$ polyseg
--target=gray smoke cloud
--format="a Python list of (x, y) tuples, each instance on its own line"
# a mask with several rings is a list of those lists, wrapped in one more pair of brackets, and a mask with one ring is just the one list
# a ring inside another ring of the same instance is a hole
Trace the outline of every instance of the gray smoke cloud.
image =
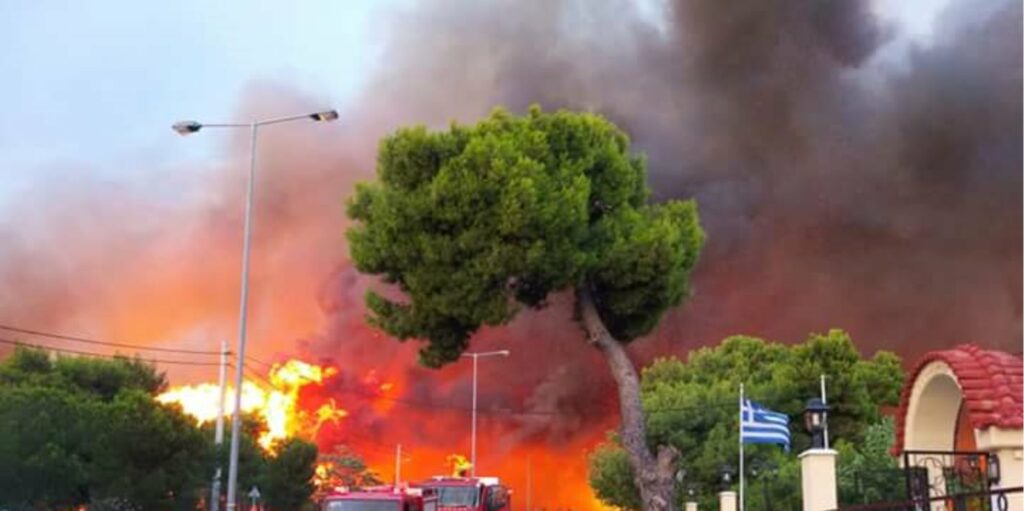
[(1021, 3), (993, 2), (983, 10), (955, 1), (937, 24), (931, 45), (911, 46), (896, 58), (898, 28), (884, 24), (863, 1), (708, 2), (680, 0), (656, 5), (654, 16), (633, 2), (435, 2), (395, 19), (384, 72), (376, 80), (371, 101), (404, 106), (389, 112), (389, 123), (419, 122), (439, 126), (452, 119), (471, 121), (498, 103), (519, 111), (532, 103), (602, 112), (631, 132), (636, 146), (650, 155), (651, 183), (657, 198), (696, 196), (711, 240), (697, 273), (695, 300), (672, 315), (646, 351), (674, 351), (713, 342), (730, 333), (746, 332), (792, 341), (811, 331), (837, 326), (851, 330), (866, 352), (885, 345), (911, 356), (931, 347), (971, 341), (1018, 351), (1021, 339)]
[[(483, 2), (454, 0), (429, 3), (391, 17), (382, 68), (364, 96), (362, 109), (380, 133), (409, 122), (443, 128), (449, 121), (472, 122), (498, 104), (519, 112), (531, 104), (602, 112), (631, 133), (636, 147), (649, 154), (651, 184), (657, 198), (697, 197), (710, 242), (696, 273), (696, 296), (669, 316), (651, 338), (634, 345), (639, 361), (715, 343), (729, 334), (744, 333), (791, 342), (835, 326), (848, 330), (865, 353), (889, 348), (910, 359), (926, 351), (968, 341), (1018, 352), (1021, 340), (1021, 5), (1013, 1), (995, 2), (980, 11), (963, 2), (951, 4), (927, 46), (900, 41), (898, 28), (884, 24), (863, 1), (665, 2), (652, 12), (633, 2)], [(537, 414), (523, 417), (513, 440), (544, 434), (553, 445), (566, 435), (595, 429), (594, 416), (614, 413), (610, 384), (567, 316), (570, 299), (560, 299), (547, 311), (526, 313), (510, 327), (478, 334), (475, 348), (510, 347), (524, 355), (512, 361), (518, 384), (489, 389), (491, 403), (516, 403)], [(323, 335), (309, 345), (315, 354), (374, 350), (378, 345), (353, 341), (351, 325)], [(425, 385), (418, 395), (443, 402), (464, 398), (468, 388)], [(488, 368), (488, 379), (510, 374), (506, 368)], [(363, 310), (353, 298), (344, 315)]]

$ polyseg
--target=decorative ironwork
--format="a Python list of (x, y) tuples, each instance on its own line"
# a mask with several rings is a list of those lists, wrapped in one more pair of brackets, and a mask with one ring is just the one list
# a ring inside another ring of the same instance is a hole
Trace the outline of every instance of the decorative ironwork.
[(853, 505), (840, 507), (837, 511), (909, 511), (932, 510), (951, 511), (961, 509), (957, 503), (958, 499), (984, 499), (992, 504), (992, 511), (1008, 511), (1008, 495), (1024, 493), (1024, 487), (1004, 488), (991, 489), (981, 492), (974, 492), (950, 496), (931, 497), (923, 500), (910, 500)]
[(906, 494), (904, 500), (853, 505), (839, 507), (843, 511), (1006, 511), (1008, 507), (1008, 494), (1018, 494), (1024, 492), (1023, 487), (1005, 488), (992, 488), (997, 481), (990, 480), (990, 466), (997, 461), (992, 454), (978, 451), (939, 451), (905, 450), (902, 457)]
[[(948, 499), (952, 504), (951, 509), (955, 511), (992, 511), (992, 500), (981, 496), (967, 497), (963, 495), (987, 492), (990, 486), (988, 478), (989, 453), (977, 451), (941, 451), (905, 450), (903, 454), (903, 463), (909, 500), (917, 501), (929, 501), (933, 498)], [(926, 505), (919, 509), (927, 509)]]

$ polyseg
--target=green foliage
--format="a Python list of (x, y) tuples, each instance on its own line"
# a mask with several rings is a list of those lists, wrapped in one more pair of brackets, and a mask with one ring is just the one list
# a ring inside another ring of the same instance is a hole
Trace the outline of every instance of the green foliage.
[(322, 472), (317, 475), (323, 489), (328, 489), (336, 487), (360, 488), (383, 484), (378, 474), (371, 470), (359, 456), (346, 446), (338, 445), (332, 453), (322, 453), (318, 459), (318, 463), (322, 468)]
[[(132, 359), (99, 360), (82, 358), (60, 358), (52, 361), (46, 352), (19, 348), (0, 363), (0, 482), (0, 508), (23, 509), (64, 509), (85, 505), (98, 510), (195, 509), (199, 499), (207, 497), (216, 459), (226, 468), (227, 448), (214, 449), (212, 424), (201, 428), (177, 406), (158, 404), (153, 397), (166, 386), (164, 377), (148, 364)], [(255, 442), (262, 425), (247, 417), (241, 438), (239, 473), (240, 489), (260, 485), (271, 510), (293, 510), (308, 502), (312, 492), (311, 479), (316, 457), (316, 447), (300, 440), (288, 440), (278, 446), (277, 455), (268, 455)]]
[(4, 386), (0, 388), (0, 480), (5, 481), (0, 487), (0, 504), (35, 503), (43, 507), (68, 507), (87, 501), (89, 497), (80, 490), (89, 480), (89, 462), (96, 454), (89, 443), (96, 422), (92, 419), (97, 411), (90, 403), (82, 403), (69, 393), (54, 389), (38, 388), (12, 388)]
[(405, 293), (406, 301), (395, 301), (372, 292), (367, 297), (372, 323), (400, 339), (418, 338), (429, 342), (420, 352), (423, 363), (435, 367), (457, 359), (472, 333), (483, 325), (499, 325), (510, 321), (522, 306), (541, 307), (550, 293), (583, 285), (591, 286), (603, 319), (613, 336), (625, 343), (650, 331), (669, 307), (676, 305), (689, 293), (689, 277), (704, 240), (693, 201), (648, 204), (644, 159), (630, 152), (628, 136), (599, 115), (561, 111), (548, 114), (535, 107), (521, 118), (499, 110), (474, 126), (453, 125), (447, 132), (430, 132), (422, 127), (401, 129), (381, 142), (378, 158), (378, 183), (359, 185), (348, 206), (348, 215), (357, 222), (347, 233), (353, 260), (360, 271), (379, 275)]
[(894, 443), (895, 433), (895, 426), (892, 418), (886, 417), (881, 421), (868, 427), (865, 432), (863, 442), (857, 446), (844, 440), (837, 441), (834, 447), (839, 453), (839, 461), (837, 471), (839, 503), (844, 505), (864, 504), (874, 502), (906, 500), (906, 496), (904, 476), (897, 459), (890, 454), (889, 450)]
[(122, 389), (135, 389), (155, 396), (166, 388), (166, 380), (163, 374), (157, 372), (153, 366), (140, 360), (123, 357), (119, 357), (109, 360), (72, 357), (63, 357), (52, 361), (46, 351), (17, 348), (0, 366), (0, 385), (11, 384), (30, 384), (61, 388), (74, 392), (83, 392), (104, 400), (110, 400)]
[(112, 402), (104, 406), (100, 418), (110, 423), (98, 425), (107, 429), (92, 436), (91, 441), (98, 452), (94, 462), (95, 479), (91, 485), (91, 498), (120, 497), (135, 503), (142, 509), (174, 508), (187, 509), (193, 505), (210, 472), (203, 469), (211, 463), (209, 439), (203, 436), (192, 419), (155, 403), (151, 396), (138, 390), (121, 390)]
[(317, 453), (317, 447), (309, 442), (292, 438), (278, 445), (276, 455), (268, 460), (261, 487), (264, 495), (266, 504), (270, 509), (286, 511), (297, 510), (308, 503), (314, 490), (313, 478)]
[[(309, 508), (314, 491), (313, 482), (317, 450), (315, 445), (299, 438), (289, 438), (275, 442), (271, 454), (261, 448), (257, 441), (265, 426), (256, 416), (243, 416), (242, 429), (243, 433), (240, 438), (238, 472), (238, 494), (241, 502), (248, 502), (247, 494), (254, 486), (260, 490), (263, 506), (272, 511), (290, 511)], [(226, 484), (229, 448), (229, 441), (225, 442), (217, 452), (217, 458), (223, 470), (222, 491), (226, 491)], [(212, 438), (212, 424), (204, 428), (207, 438)], [(225, 422), (225, 431), (231, 431), (231, 420)], [(212, 474), (212, 468), (210, 474), (204, 474), (204, 478)]]
[(122, 509), (187, 509), (195, 506), (198, 487), (209, 472), (209, 444), (191, 419), (154, 401), (152, 394), (164, 386), (164, 379), (152, 367), (134, 360), (49, 359), (45, 352), (18, 349), (0, 364), (0, 477), (0, 504), (27, 505), (52, 509), (104, 501), (109, 506), (120, 499)]
[(639, 493), (633, 482), (634, 471), (628, 459), (626, 452), (621, 448), (612, 435), (609, 435), (609, 440), (599, 445), (591, 454), (588, 461), (588, 474), (590, 486), (594, 489), (596, 496), (603, 502), (612, 503), (620, 509), (639, 510), (642, 505)]
[[(749, 398), (790, 416), (794, 452), (801, 452), (811, 444), (802, 426), (801, 415), (807, 399), (820, 394), (819, 375), (827, 374), (831, 437), (835, 446), (848, 446), (850, 451), (840, 456), (840, 465), (856, 458), (864, 466), (881, 467), (890, 462), (885, 438), (879, 439), (879, 407), (897, 404), (903, 376), (898, 356), (883, 351), (863, 360), (847, 334), (836, 329), (824, 334), (811, 334), (803, 344), (788, 346), (746, 336), (732, 336), (717, 346), (691, 352), (686, 363), (674, 358), (659, 359), (642, 371), (642, 394), (649, 445), (671, 444), (682, 452), (680, 467), (686, 471), (684, 486), (696, 485), (705, 505), (712, 505), (722, 467), (727, 463), (736, 468), (738, 453), (738, 386), (743, 382)], [(772, 468), (751, 481), (747, 507), (758, 509), (766, 494), (775, 508), (799, 508), (799, 464), (796, 458), (773, 445), (749, 445), (745, 447), (748, 463)], [(632, 508), (618, 485), (632, 482), (609, 468), (622, 451), (606, 447), (594, 452), (590, 467), (608, 471), (590, 475), (597, 493), (620, 496), (604, 502), (614, 506)]]

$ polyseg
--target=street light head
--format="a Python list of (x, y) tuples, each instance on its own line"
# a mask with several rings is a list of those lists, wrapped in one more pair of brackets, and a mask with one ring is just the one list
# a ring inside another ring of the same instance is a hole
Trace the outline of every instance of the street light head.
[(338, 116), (337, 110), (331, 110), (310, 114), (310, 118), (315, 121), (322, 122), (328, 122), (336, 120)]
[(502, 356), (508, 357), (510, 355), (510, 351), (508, 350), (502, 350), (497, 353), (500, 354)]
[(180, 135), (185, 136), (197, 132), (202, 128), (202, 124), (196, 121), (181, 121), (172, 125), (172, 129)]

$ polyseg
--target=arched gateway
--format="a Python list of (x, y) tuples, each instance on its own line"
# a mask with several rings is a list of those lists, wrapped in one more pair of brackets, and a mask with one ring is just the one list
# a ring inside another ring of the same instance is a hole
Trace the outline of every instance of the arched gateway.
[(896, 440), (892, 453), (900, 456), (908, 475), (908, 491), (914, 499), (951, 497), (930, 502), (931, 509), (965, 508), (999, 509), (1005, 507), (1012, 511), (1024, 511), (1021, 493), (1017, 492), (1001, 497), (995, 496), (991, 502), (977, 497), (956, 499), (950, 496), (972, 494), (1002, 488), (1012, 488), (1024, 485), (1024, 406), (1024, 361), (1021, 356), (993, 350), (985, 350), (973, 345), (964, 345), (948, 350), (929, 352), (917, 363), (903, 389), (897, 420)]

